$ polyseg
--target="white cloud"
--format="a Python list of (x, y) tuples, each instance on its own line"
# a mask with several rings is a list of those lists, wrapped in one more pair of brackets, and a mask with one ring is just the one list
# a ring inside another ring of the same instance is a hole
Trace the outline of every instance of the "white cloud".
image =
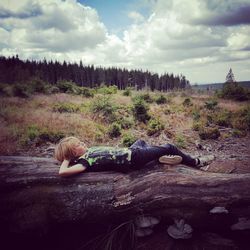
[(24, 50), (32, 48), (50, 52), (82, 51), (88, 48), (94, 47), (106, 39), (106, 28), (99, 20), (97, 12), (89, 7), (83, 6), (72, 0), (65, 1), (55, 0), (45, 0), (41, 1), (33, 1), (33, 5), (37, 6), (41, 9), (41, 13), (25, 18), (18, 18), (20, 14), (24, 12), (23, 8), (25, 9), (29, 3), (29, 0), (21, 7), (13, 11), (10, 5), (3, 6), (6, 13), (10, 14), (1, 19), (0, 24), (5, 30), (9, 32), (10, 40), (10, 45), (13, 49)]
[[(0, 54), (9, 55), (18, 53), (21, 58), (43, 59), (45, 57), (49, 59), (76, 61), (82, 60), (86, 64), (148, 69), (159, 73), (168, 72), (178, 74), (182, 73), (193, 82), (200, 81), (223, 81), (229, 67), (235, 67), (242, 79), (249, 79), (250, 49), (250, 28), (246, 25), (235, 26), (215, 25), (209, 25), (210, 17), (220, 12), (228, 16), (229, 10), (236, 6), (242, 7), (248, 0), (239, 0), (239, 5), (235, 5), (232, 0), (227, 1), (177, 0), (157, 0), (140, 0), (152, 10), (147, 20), (137, 11), (132, 11), (127, 15), (134, 20), (134, 24), (124, 30), (122, 39), (111, 33), (100, 20), (96, 10), (81, 4), (74, 0), (24, 0), (17, 2), (13, 0), (6, 0), (0, 2)], [(229, 15), (238, 14), (236, 10)]]
[(138, 23), (144, 21), (144, 19), (143, 14), (142, 16), (139, 12), (133, 11), (132, 11), (128, 13), (128, 17), (131, 18), (134, 22)]

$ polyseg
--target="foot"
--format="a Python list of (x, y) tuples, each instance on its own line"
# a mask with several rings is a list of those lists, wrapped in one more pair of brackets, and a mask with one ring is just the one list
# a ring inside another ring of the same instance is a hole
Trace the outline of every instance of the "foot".
[(159, 162), (165, 164), (171, 165), (175, 165), (181, 163), (182, 159), (182, 157), (178, 155), (163, 155), (165, 156), (161, 156), (159, 159)]
[(206, 171), (207, 169), (208, 171), (209, 165), (215, 158), (215, 156), (213, 155), (206, 155), (204, 156), (199, 157), (199, 159), (200, 163), (196, 166), (199, 168)]

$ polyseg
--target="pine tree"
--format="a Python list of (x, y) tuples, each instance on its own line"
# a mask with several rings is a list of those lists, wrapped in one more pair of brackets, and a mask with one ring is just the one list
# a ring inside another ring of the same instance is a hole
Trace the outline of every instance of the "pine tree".
[(231, 68), (230, 69), (226, 77), (226, 83), (232, 83), (236, 82), (235, 79), (234, 75)]

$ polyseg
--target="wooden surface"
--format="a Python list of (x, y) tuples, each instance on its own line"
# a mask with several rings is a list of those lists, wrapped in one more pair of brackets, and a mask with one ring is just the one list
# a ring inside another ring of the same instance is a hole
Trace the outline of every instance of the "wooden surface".
[[(63, 178), (58, 175), (59, 164), (52, 159), (29, 157), (0, 156), (0, 226), (11, 232), (28, 232), (33, 230), (46, 231), (51, 223), (58, 224), (66, 222), (99, 223), (106, 220), (115, 221), (122, 221), (142, 214), (155, 216), (162, 219), (171, 221), (175, 218), (183, 218), (189, 223), (198, 227), (205, 224), (213, 226), (221, 220), (226, 222), (225, 226), (229, 227), (241, 217), (250, 218), (250, 174), (226, 174), (205, 172), (182, 166), (170, 167), (158, 166), (128, 173), (105, 172), (83, 173), (71, 177)], [(228, 214), (210, 214), (210, 210), (216, 206), (224, 207), (228, 210)]]

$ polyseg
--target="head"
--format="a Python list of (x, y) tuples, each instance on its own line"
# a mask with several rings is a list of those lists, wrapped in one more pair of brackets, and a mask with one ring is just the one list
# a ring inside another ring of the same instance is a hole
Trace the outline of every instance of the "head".
[(63, 138), (56, 146), (54, 155), (57, 160), (61, 162), (65, 159), (70, 160), (71, 160), (82, 155), (86, 152), (86, 148), (85, 144), (81, 142), (78, 138), (74, 137), (65, 137), (67, 138)]

